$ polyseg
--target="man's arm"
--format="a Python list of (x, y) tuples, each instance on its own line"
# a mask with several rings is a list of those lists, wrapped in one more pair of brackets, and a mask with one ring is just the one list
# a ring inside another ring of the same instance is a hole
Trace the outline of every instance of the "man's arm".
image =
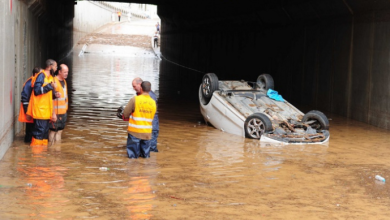
[(34, 93), (36, 96), (39, 95), (45, 94), (53, 90), (53, 88), (51, 84), (47, 84), (46, 86), (42, 87), (42, 86), (44, 83), (45, 74), (43, 73), (39, 73), (39, 75), (38, 75), (34, 85)]
[(129, 118), (130, 114), (135, 110), (135, 95), (134, 97), (130, 99), (124, 110), (123, 114), (124, 118)]
[(29, 79), (25, 84), (21, 93), (21, 101), (24, 105), (28, 105), (30, 98), (32, 90), (31, 85), (31, 79)]
[(150, 91), (149, 94), (152, 99), (157, 103), (157, 98), (156, 94), (152, 91)]

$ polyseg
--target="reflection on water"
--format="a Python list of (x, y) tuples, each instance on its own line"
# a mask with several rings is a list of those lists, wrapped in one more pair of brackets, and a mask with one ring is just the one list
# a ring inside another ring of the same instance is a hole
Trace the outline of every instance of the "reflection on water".
[[(385, 184), (378, 184), (372, 179), (377, 173), (390, 180), (388, 160), (390, 141), (390, 132), (335, 116), (331, 122), (331, 139), (329, 145), (284, 145), (266, 144), (221, 132), (203, 123), (197, 102), (166, 95), (174, 93), (176, 80), (159, 79), (159, 60), (147, 51), (140, 53), (139, 49), (125, 48), (132, 56), (121, 53), (107, 55), (98, 50), (108, 50), (97, 47), (82, 57), (74, 56), (71, 82), (73, 90), (68, 123), (63, 135), (62, 143), (46, 148), (32, 148), (22, 142), (22, 138), (17, 139), (0, 163), (0, 219), (258, 219), (262, 217), (268, 219), (310, 219), (349, 218), (354, 219), (387, 218), (390, 187)], [(125, 147), (126, 139), (126, 123), (116, 118), (116, 109), (127, 102), (135, 94), (130, 84), (136, 75), (151, 82), (154, 90), (161, 90), (159, 104), (160, 124), (159, 153), (152, 153), (151, 158), (132, 160), (127, 158)], [(100, 171), (98, 167), (108, 167), (109, 171)]]
[(129, 188), (125, 191), (125, 195), (124, 204), (128, 204), (127, 208), (131, 214), (131, 219), (150, 219), (153, 215), (149, 212), (153, 209), (153, 205), (151, 201), (155, 198), (155, 194), (153, 193), (149, 182), (148, 177), (130, 177)]

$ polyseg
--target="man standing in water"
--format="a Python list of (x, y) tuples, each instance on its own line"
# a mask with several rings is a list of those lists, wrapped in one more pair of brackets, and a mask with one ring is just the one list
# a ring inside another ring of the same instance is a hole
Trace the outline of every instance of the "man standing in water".
[[(158, 152), (157, 145), (157, 140), (159, 133), (159, 121), (157, 109), (155, 115), (153, 119), (152, 126), (153, 124), (152, 133), (152, 138), (150, 141), (150, 151), (153, 152)], [(134, 90), (136, 91), (137, 95), (140, 95), (141, 93), (141, 84), (143, 81), (140, 77), (136, 77), (138, 78), (133, 79), (132, 84)], [(152, 99), (156, 102), (156, 109), (157, 107), (157, 98), (156, 94), (152, 91), (150, 91), (149, 94)]]
[(67, 84), (65, 79), (66, 79), (68, 75), (68, 70), (69, 72), (67, 65), (63, 64), (61, 64), (58, 69), (58, 75), (54, 77), (54, 82), (56, 83), (57, 87), (56, 92), (60, 93), (60, 97), (56, 98), (53, 102), (53, 106), (54, 112), (53, 114), (57, 114), (56, 115), (57, 120), (50, 123), (50, 125), (49, 142), (52, 143), (54, 141), (61, 141), (61, 136), (67, 119), (68, 99)]
[(150, 156), (150, 146), (149, 142), (152, 137), (152, 123), (156, 110), (156, 102), (150, 97), (149, 93), (151, 90), (151, 85), (149, 81), (145, 81), (141, 83), (141, 94), (131, 98), (124, 110), (123, 115), (125, 119), (129, 118), (128, 128), (127, 151), (129, 158), (136, 158), (140, 157), (149, 158)]
[[(28, 110), (26, 114), (32, 116), (34, 120), (34, 126), (32, 134), (32, 141), (30, 146), (47, 146), (48, 142), (49, 124), (50, 120), (56, 121), (56, 114), (53, 115), (53, 91), (56, 87), (56, 85), (53, 81), (53, 77), (52, 76), (57, 69), (57, 62), (49, 58), (46, 62), (45, 70), (41, 71), (33, 80), (32, 84), (33, 88), (33, 92), (31, 96), (32, 103), (29, 104)], [(60, 96), (56, 92), (56, 97)]]
[(33, 121), (31, 117), (27, 118), (25, 114), (27, 113), (28, 107), (29, 104), (32, 91), (32, 81), (35, 75), (41, 71), (40, 67), (35, 67), (32, 72), (32, 76), (24, 83), (23, 88), (21, 94), (21, 102), (22, 106), (21, 107), (21, 111), (19, 117), (19, 121), (26, 122), (26, 132), (24, 140), (24, 142), (29, 143), (31, 142), (32, 138), (32, 133), (34, 126)]

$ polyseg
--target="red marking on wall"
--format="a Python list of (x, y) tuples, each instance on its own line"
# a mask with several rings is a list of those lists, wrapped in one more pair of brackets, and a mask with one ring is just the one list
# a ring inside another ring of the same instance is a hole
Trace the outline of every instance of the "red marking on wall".
[(10, 0), (10, 11), (12, 14), (12, 4), (13, 0)]

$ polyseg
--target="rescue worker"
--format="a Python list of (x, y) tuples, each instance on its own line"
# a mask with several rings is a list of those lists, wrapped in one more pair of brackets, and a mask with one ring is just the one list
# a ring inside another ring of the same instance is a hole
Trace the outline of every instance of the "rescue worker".
[(156, 102), (150, 97), (149, 93), (151, 89), (151, 83), (147, 81), (141, 82), (141, 94), (131, 98), (128, 103), (124, 110), (123, 117), (129, 119), (128, 126), (127, 152), (129, 158), (136, 158), (140, 157), (149, 158), (150, 156), (150, 140), (152, 137), (152, 123), (154, 116), (156, 112)]
[[(34, 77), (32, 81), (33, 92), (30, 99), (30, 104), (28, 109), (27, 114), (33, 117), (34, 121), (34, 126), (32, 134), (32, 141), (30, 146), (48, 146), (49, 120), (56, 121), (56, 116), (53, 112), (53, 91), (56, 86), (54, 82), (52, 76), (57, 69), (57, 62), (49, 58), (46, 62), (46, 66), (44, 70), (43, 70)], [(59, 93), (55, 93), (55, 97), (59, 97)]]
[(29, 143), (31, 142), (32, 138), (32, 131), (34, 126), (32, 117), (26, 115), (26, 113), (28, 109), (30, 98), (32, 91), (31, 83), (34, 76), (42, 70), (38, 67), (35, 67), (32, 72), (32, 76), (24, 83), (23, 88), (21, 94), (21, 106), (19, 114), (19, 121), (21, 122), (25, 122), (26, 124), (25, 135), (24, 142)]
[(121, 12), (119, 11), (117, 12), (118, 18), (119, 23), (120, 22), (121, 16)]
[[(159, 121), (157, 109), (155, 115), (153, 119), (152, 126), (153, 126), (152, 131), (152, 138), (150, 142), (150, 151), (153, 152), (158, 152), (157, 145), (157, 140), (159, 133)], [(133, 78), (132, 85), (134, 90), (136, 91), (137, 95), (140, 95), (141, 93), (141, 83), (144, 81), (140, 78), (138, 77), (134, 79)], [(156, 109), (157, 107), (157, 98), (156, 94), (152, 91), (150, 91), (149, 94), (152, 99), (155, 100), (156, 104)]]
[(51, 143), (54, 141), (61, 141), (62, 132), (65, 127), (65, 125), (67, 118), (68, 101), (67, 84), (65, 79), (68, 77), (69, 70), (67, 65), (61, 64), (58, 69), (58, 74), (54, 77), (54, 81), (57, 86), (56, 92), (59, 92), (60, 95), (61, 96), (53, 100), (53, 104), (54, 114), (56, 114), (57, 121), (50, 122), (49, 141)]

